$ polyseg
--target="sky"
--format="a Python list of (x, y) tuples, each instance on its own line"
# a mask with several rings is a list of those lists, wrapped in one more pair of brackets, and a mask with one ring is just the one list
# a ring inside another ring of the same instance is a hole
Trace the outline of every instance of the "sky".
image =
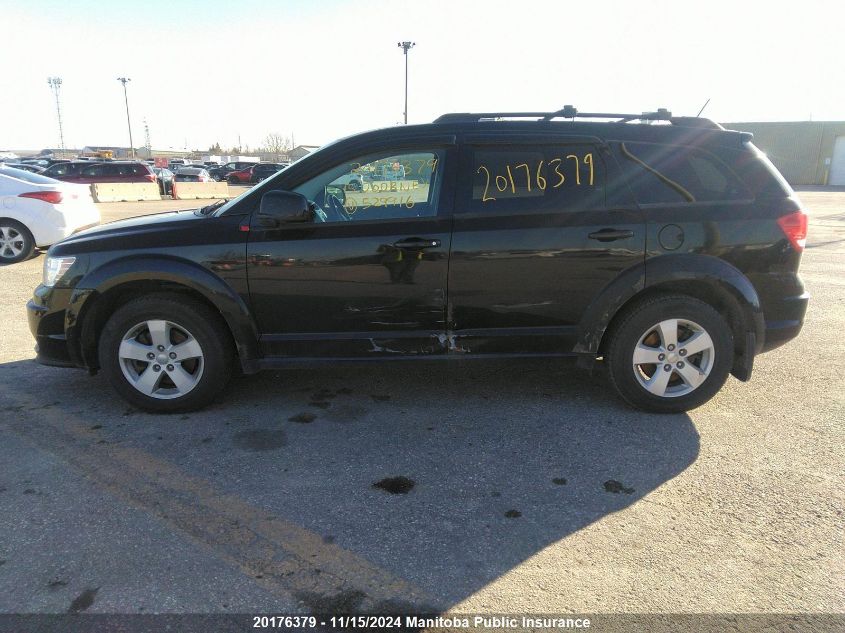
[(410, 40), (417, 44), (409, 53), (409, 123), (428, 122), (448, 111), (556, 110), (569, 103), (584, 111), (639, 112), (667, 106), (674, 114), (695, 115), (709, 98), (704, 115), (718, 121), (845, 120), (845, 58), (840, 40), (845, 4), (818, 0), (788, 3), (742, 1), (559, 1), (319, 0), (109, 0), (0, 0), (2, 47), (0, 73), (0, 150), (58, 147), (59, 139), (55, 102), (47, 82), (48, 76), (62, 77), (61, 106), (66, 147), (101, 145), (127, 146), (129, 142), (123, 90), (116, 77), (131, 77), (127, 87), (134, 145), (143, 146), (146, 120), (153, 149), (207, 149), (212, 143), (258, 147), (270, 132), (293, 138), (296, 144), (318, 145), (358, 132), (403, 122), (405, 59), (396, 42)]

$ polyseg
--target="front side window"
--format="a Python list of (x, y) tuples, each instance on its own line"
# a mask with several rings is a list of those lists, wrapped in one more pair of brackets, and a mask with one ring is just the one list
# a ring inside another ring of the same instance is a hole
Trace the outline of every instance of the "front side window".
[(494, 213), (525, 213), (555, 211), (582, 210), (604, 206), (605, 174), (604, 163), (596, 147), (578, 144), (553, 146), (511, 146), (477, 147), (472, 150), (472, 187), (470, 203), (466, 208), (471, 212)]
[(292, 189), (316, 203), (318, 210), (318, 221), (359, 221), (426, 217), (436, 215), (445, 152), (441, 150), (412, 150), (404, 152), (371, 154), (359, 157), (336, 166)]

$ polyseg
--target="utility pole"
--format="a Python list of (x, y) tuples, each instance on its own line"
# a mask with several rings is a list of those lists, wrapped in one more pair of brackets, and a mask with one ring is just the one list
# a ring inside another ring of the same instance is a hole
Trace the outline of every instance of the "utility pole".
[(404, 118), (404, 122), (407, 126), (408, 120), (408, 51), (415, 46), (415, 42), (408, 41), (398, 42), (397, 46), (403, 49), (403, 53), (405, 57), (405, 97)]
[(149, 128), (146, 118), (144, 118), (143, 123), (144, 121), (145, 141), (145, 145), (148, 154), (147, 158), (152, 158), (151, 144)]
[(59, 96), (62, 80), (60, 77), (48, 77), (48, 83), (55, 96), (58, 124), (60, 136), (60, 147), (63, 154), (65, 153), (65, 145), (63, 135), (63, 131)]
[(124, 77), (120, 77), (116, 79), (121, 82), (123, 86), (125, 99), (127, 119), (128, 129), (129, 130), (130, 148), (133, 160), (135, 157), (135, 153), (134, 144), (132, 138), (131, 122), (130, 119), (128, 103), (128, 98), (126, 84), (132, 79)]

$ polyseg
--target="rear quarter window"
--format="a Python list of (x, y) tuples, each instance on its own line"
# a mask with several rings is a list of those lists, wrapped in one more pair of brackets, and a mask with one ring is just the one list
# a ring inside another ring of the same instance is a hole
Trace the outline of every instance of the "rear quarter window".
[(727, 201), (747, 199), (754, 197), (734, 171), (722, 159), (705, 150), (683, 146), (629, 142), (623, 142), (620, 147), (628, 178), (628, 183), (637, 201), (642, 204)]

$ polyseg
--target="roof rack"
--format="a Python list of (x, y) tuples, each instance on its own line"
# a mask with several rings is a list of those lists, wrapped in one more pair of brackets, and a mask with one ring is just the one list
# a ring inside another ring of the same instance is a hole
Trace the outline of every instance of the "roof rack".
[(459, 123), (476, 122), (484, 120), (517, 119), (536, 119), (543, 122), (548, 122), (558, 118), (564, 118), (573, 119), (577, 118), (616, 119), (615, 123), (627, 123), (633, 121), (666, 121), (676, 125), (717, 129), (723, 129), (718, 124), (707, 119), (695, 117), (673, 117), (671, 112), (665, 108), (660, 108), (655, 111), (636, 114), (580, 112), (573, 105), (566, 105), (563, 109), (552, 112), (495, 112), (473, 113), (451, 113), (445, 114), (435, 119), (434, 123)]
[(671, 120), (672, 116), (671, 112), (664, 108), (660, 108), (656, 111), (637, 114), (607, 113), (595, 113), (579, 112), (573, 105), (565, 105), (561, 110), (550, 112), (496, 112), (474, 113), (453, 113), (445, 114), (435, 119), (435, 123), (475, 122), (486, 119), (491, 120), (502, 119), (529, 118), (544, 121), (550, 121), (556, 118), (593, 118), (616, 119), (620, 122), (626, 122), (636, 120)]

